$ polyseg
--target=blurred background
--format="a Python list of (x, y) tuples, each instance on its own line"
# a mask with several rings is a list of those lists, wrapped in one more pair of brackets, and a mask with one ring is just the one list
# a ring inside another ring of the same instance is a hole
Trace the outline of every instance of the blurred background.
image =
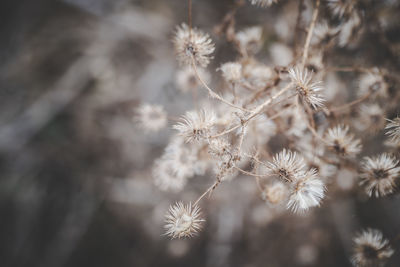
[[(199, 236), (186, 240), (171, 240), (163, 235), (164, 215), (170, 204), (178, 200), (189, 201), (196, 199), (213, 181), (213, 175), (193, 178), (182, 193), (161, 192), (153, 184), (151, 173), (154, 160), (162, 154), (172, 132), (171, 127), (154, 135), (144, 132), (134, 124), (135, 107), (145, 102), (163, 105), (171, 116), (178, 116), (192, 107), (191, 95), (180, 93), (175, 84), (176, 62), (170, 40), (175, 26), (187, 20), (187, 1), (181, 0), (1, 0), (0, 8), (0, 266), (87, 267), (128, 266), (349, 266), (353, 234), (365, 227), (379, 228), (388, 238), (400, 234), (400, 198), (396, 196), (376, 200), (358, 196), (351, 190), (355, 178), (345, 172), (338, 179), (344, 189), (333, 196), (328, 193), (322, 207), (302, 216), (285, 213), (273, 217), (259, 196), (253, 179), (240, 177), (220, 186), (211, 199), (202, 202), (202, 209), (207, 221)], [(217, 45), (214, 60), (209, 69), (214, 70), (223, 62), (236, 59), (234, 49), (212, 31), (234, 4), (234, 0), (193, 0), (193, 24), (210, 34)], [(263, 10), (247, 4), (237, 12), (237, 29), (260, 24), (264, 29), (266, 47), (278, 38), (286, 28), (276, 28), (276, 24), (297, 10), (297, 1), (283, 1), (278, 5)], [(388, 61), (393, 66), (399, 63), (397, 55), (379, 43), (372, 43), (373, 37), (367, 35), (364, 49), (355, 51), (339, 50), (344, 59), (350, 54), (360, 60), (367, 57), (376, 63)], [(400, 20), (395, 18), (389, 34), (393, 43), (400, 44)], [(400, 254), (397, 249), (387, 266), (400, 266)], [(261, 61), (270, 59), (270, 54), (262, 51), (259, 57)], [(400, 8), (391, 11), (400, 14)]]

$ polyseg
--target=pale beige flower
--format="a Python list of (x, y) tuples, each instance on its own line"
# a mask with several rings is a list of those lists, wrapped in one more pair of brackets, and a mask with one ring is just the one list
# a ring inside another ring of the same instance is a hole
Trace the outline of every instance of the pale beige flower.
[(201, 229), (201, 225), (204, 220), (200, 218), (200, 208), (196, 205), (192, 206), (191, 202), (185, 206), (182, 202), (179, 202), (174, 205), (170, 207), (168, 212), (167, 212), (165, 221), (166, 223), (165, 227), (166, 233), (164, 233), (172, 238), (182, 238), (191, 237), (195, 234)]

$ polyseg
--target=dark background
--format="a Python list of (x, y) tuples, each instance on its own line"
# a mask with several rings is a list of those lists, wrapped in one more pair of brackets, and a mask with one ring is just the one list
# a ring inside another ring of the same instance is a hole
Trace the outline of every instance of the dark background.
[[(209, 184), (211, 177), (192, 181), (186, 191), (180, 194), (162, 193), (152, 185), (151, 168), (153, 160), (160, 155), (172, 131), (168, 129), (161, 133), (149, 136), (135, 126), (132, 119), (134, 108), (141, 102), (162, 103), (171, 114), (178, 115), (190, 107), (189, 96), (178, 95), (173, 80), (176, 64), (170, 39), (175, 25), (187, 19), (187, 2), (182, 0), (147, 0), (139, 1), (117, 0), (70, 0), (62, 1), (40, 0), (1, 0), (0, 8), (0, 266), (86, 267), (119, 266), (350, 266), (351, 239), (355, 232), (364, 227), (379, 228), (390, 239), (400, 234), (400, 201), (397, 195), (383, 199), (369, 200), (350, 191), (328, 196), (322, 207), (308, 216), (297, 216), (286, 213), (276, 218), (266, 219), (258, 196), (254, 195), (253, 184), (246, 180), (238, 179), (221, 187), (214, 200), (207, 201), (204, 207), (207, 223), (198, 237), (188, 240), (170, 240), (163, 235), (163, 215), (171, 202), (181, 199), (194, 199)], [(193, 2), (193, 23), (209, 33), (234, 3), (230, 0)], [(340, 50), (342, 56), (367, 57), (374, 64), (397, 65), (398, 57), (378, 42), (374, 43), (374, 34), (366, 37), (364, 46), (355, 52)], [(238, 13), (237, 28), (260, 23), (268, 32), (287, 1), (268, 10), (252, 7), (248, 4)], [(235, 59), (234, 50), (222, 39), (212, 35), (217, 44), (216, 58), (210, 69), (216, 69), (218, 62)], [(400, 266), (400, 254), (397, 249), (387, 266)], [(387, 33), (393, 43), (400, 42), (398, 27)], [(267, 33), (267, 43), (277, 37)]]

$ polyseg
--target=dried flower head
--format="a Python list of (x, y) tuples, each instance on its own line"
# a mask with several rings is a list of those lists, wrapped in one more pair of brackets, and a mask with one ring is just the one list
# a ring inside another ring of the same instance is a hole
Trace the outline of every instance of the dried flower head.
[(253, 26), (255, 27), (250, 27), (245, 29), (241, 31), (236, 34), (236, 39), (238, 43), (239, 49), (242, 54), (254, 54), (258, 52), (261, 47), (262, 41), (262, 28), (258, 26)]
[(347, 15), (351, 14), (354, 8), (355, 2), (354, 0), (327, 0), (328, 4), (327, 2), (328, 7), (331, 11), (334, 16), (341, 18)]
[(297, 92), (301, 99), (309, 104), (315, 108), (322, 107), (324, 104), (324, 99), (318, 92), (322, 90), (322, 87), (320, 86), (320, 82), (312, 82), (312, 75), (308, 73), (307, 69), (303, 70), (303, 71), (298, 68), (293, 68), (289, 70), (289, 74), (292, 81), (295, 84)]
[(338, 35), (339, 29), (330, 27), (328, 23), (325, 21), (316, 25), (315, 27), (313, 36), (311, 40), (311, 44), (315, 45), (320, 44), (326, 45)]
[(298, 179), (303, 174), (306, 167), (305, 163), (303, 158), (296, 153), (289, 150), (283, 149), (282, 151), (274, 156), (272, 162), (267, 162), (268, 171), (272, 175), (276, 175), (280, 178), (287, 182), (292, 182)]
[(284, 183), (280, 182), (276, 182), (272, 184), (265, 187), (262, 193), (262, 199), (274, 205), (278, 205), (287, 200), (288, 193), (288, 189), (287, 187)]
[(216, 119), (215, 114), (205, 109), (203, 109), (197, 112), (195, 111), (190, 111), (185, 114), (182, 118), (183, 122), (179, 122), (179, 123), (173, 126), (173, 128), (179, 131), (179, 135), (183, 136), (186, 142), (191, 142), (195, 140), (199, 140), (203, 138), (207, 138)]
[(211, 55), (215, 49), (214, 45), (208, 34), (206, 34), (196, 28), (190, 29), (184, 22), (181, 26), (177, 26), (175, 35), (173, 39), (176, 54), (179, 62), (184, 65), (191, 65), (193, 61), (197, 64), (205, 68), (209, 63), (211, 59)]
[(157, 131), (165, 127), (167, 123), (167, 115), (162, 106), (158, 105), (143, 104), (135, 111), (137, 111), (137, 115), (134, 119), (139, 123), (142, 128), (148, 131)]
[(182, 173), (178, 173), (173, 161), (166, 159), (157, 159), (152, 170), (152, 174), (154, 181), (154, 183), (160, 190), (176, 192), (181, 191), (186, 184), (187, 180), (185, 176), (182, 175)]
[(351, 260), (354, 266), (363, 267), (376, 267), (383, 266), (388, 258), (390, 258), (394, 251), (391, 247), (388, 240), (383, 237), (381, 231), (374, 229), (367, 229), (361, 233), (356, 236), (353, 240), (354, 244), (354, 251)]
[(196, 205), (194, 206), (190, 203), (185, 205), (181, 202), (177, 202), (174, 206), (170, 206), (169, 210), (165, 218), (166, 225), (165, 226), (166, 233), (165, 234), (173, 238), (182, 238), (191, 237), (198, 232), (201, 228), (201, 224), (204, 220), (200, 218), (200, 208)]
[(228, 82), (230, 83), (234, 83), (239, 82), (242, 76), (242, 66), (240, 63), (234, 62), (229, 62), (221, 65), (221, 66), (219, 69), (222, 73), (223, 78)]
[(321, 205), (320, 203), (324, 196), (325, 188), (324, 183), (318, 178), (316, 169), (313, 168), (304, 173), (303, 176), (296, 181), (295, 182), (291, 193), (289, 199), (287, 206), (290, 209), (295, 212), (302, 212), (307, 210), (312, 207)]
[(329, 129), (325, 137), (328, 143), (330, 148), (336, 153), (343, 156), (354, 156), (360, 152), (361, 152), (362, 147), (360, 139), (355, 139), (353, 134), (349, 133), (349, 127), (346, 125), (338, 125)]
[(252, 5), (257, 5), (261, 7), (267, 7), (272, 5), (273, 4), (278, 2), (278, 0), (248, 0), (250, 1)]
[(361, 179), (360, 184), (365, 186), (366, 193), (370, 196), (375, 195), (375, 197), (381, 197), (392, 193), (396, 185), (395, 181), (400, 175), (400, 167), (396, 167), (399, 162), (395, 157), (390, 155), (386, 153), (383, 153), (375, 157), (365, 157), (361, 165)]
[(361, 105), (358, 111), (359, 115), (359, 120), (355, 121), (355, 125), (357, 126), (357, 129), (364, 131), (364, 130), (368, 131), (372, 133), (375, 133), (380, 130), (385, 126), (385, 120), (384, 116), (385, 112), (378, 104), (365, 104)]
[[(181, 69), (177, 71), (176, 76), (176, 83), (177, 87), (181, 92), (185, 93), (194, 89), (198, 88), (202, 85), (198, 78), (197, 78), (196, 74), (194, 70), (191, 66), (185, 66), (187, 67)], [(197, 71), (200, 77), (207, 83), (209, 82), (211, 78), (209, 72), (202, 68), (197, 68)]]
[(388, 120), (389, 122), (384, 129), (389, 130), (385, 133), (391, 137), (391, 141), (394, 143), (396, 143), (400, 144), (400, 117), (398, 117), (393, 120)]
[(359, 90), (358, 94), (359, 96), (363, 96), (369, 93), (385, 98), (388, 96), (388, 85), (381, 74), (378, 73), (378, 70), (373, 71), (375, 72), (368, 73), (361, 76), (359, 83)]

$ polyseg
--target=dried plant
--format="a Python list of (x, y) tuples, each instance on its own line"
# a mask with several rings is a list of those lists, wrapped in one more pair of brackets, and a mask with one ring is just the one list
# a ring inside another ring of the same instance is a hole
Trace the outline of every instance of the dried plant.
[[(236, 60), (220, 64), (216, 71), (223, 80), (215, 88), (211, 85), (210, 72), (204, 69), (211, 64), (215, 47), (210, 35), (191, 27), (191, 4), (189, 12), (189, 25), (183, 24), (177, 27), (173, 39), (177, 59), (181, 66), (176, 83), (182, 92), (191, 92), (193, 96), (193, 109), (176, 121), (173, 127), (177, 132), (161, 157), (156, 161), (153, 172), (156, 185), (163, 190), (181, 191), (192, 176), (214, 173), (215, 181), (191, 204), (185, 205), (180, 202), (171, 208), (167, 215), (166, 226), (167, 234), (173, 238), (189, 237), (200, 231), (199, 205), (206, 195), (219, 194), (216, 190), (219, 185), (241, 174), (253, 178), (262, 198), (269, 206), (278, 208), (277, 214), (285, 212), (282, 206), (294, 212), (304, 212), (322, 205), (326, 194), (332, 199), (341, 188), (334, 188), (332, 178), (341, 170), (345, 170), (359, 177), (359, 188), (354, 188), (369, 197), (383, 197), (396, 192), (396, 185), (400, 179), (400, 167), (397, 159), (400, 145), (400, 127), (399, 118), (386, 118), (398, 108), (399, 99), (397, 78), (391, 74), (390, 66), (335, 66), (335, 49), (356, 48), (365, 29), (361, 1), (349, 0), (315, 0), (310, 7), (311, 12), (306, 26), (302, 25), (302, 16), (306, 16), (300, 7), (294, 34), (297, 39), (285, 43), (285, 38), (270, 47), (274, 65), (256, 56), (263, 47), (263, 27), (258, 25), (237, 31), (235, 27), (235, 10), (245, 7), (246, 1), (238, 1), (222, 23), (214, 28), (238, 53)], [(356, 251), (351, 261), (358, 266), (378, 266), (381, 260), (390, 257), (393, 251), (379, 231), (369, 230), (354, 239)], [(138, 111), (144, 128), (155, 130), (162, 126), (161, 108), (152, 108), (152, 112), (160, 114), (156, 120), (150, 113), (150, 106), (143, 106)], [(384, 132), (391, 138), (379, 147), (386, 152), (376, 156), (368, 156), (368, 140)], [(345, 87), (335, 86), (329, 79), (333, 78), (337, 85), (341, 72), (353, 77), (345, 82), (358, 84), (358, 92), (350, 93)], [(281, 2), (275, 0), (259, 1), (251, 0), (252, 6), (267, 8)], [(281, 143), (271, 139), (281, 136)], [(206, 92), (210, 98), (201, 98)]]

